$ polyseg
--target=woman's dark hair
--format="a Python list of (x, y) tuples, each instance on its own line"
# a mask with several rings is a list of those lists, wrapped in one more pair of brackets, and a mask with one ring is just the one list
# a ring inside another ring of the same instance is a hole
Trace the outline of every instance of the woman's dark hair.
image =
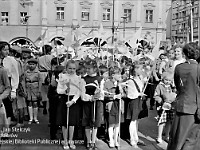
[(8, 42), (4, 41), (0, 41), (0, 51), (4, 48), (6, 47), (4, 46), (8, 46), (8, 47), (10, 51), (10, 44)]
[(183, 52), (186, 57), (186, 58), (191, 59), (195, 59), (196, 61), (199, 57), (199, 49), (197, 44), (193, 42), (192, 42), (185, 44), (185, 46), (183, 48)]
[(100, 65), (99, 68), (100, 74), (102, 75), (109, 70), (108, 69), (105, 65)]
[(49, 45), (45, 45), (42, 47), (42, 51), (44, 55), (52, 53), (51, 52), (52, 48), (53, 47)]

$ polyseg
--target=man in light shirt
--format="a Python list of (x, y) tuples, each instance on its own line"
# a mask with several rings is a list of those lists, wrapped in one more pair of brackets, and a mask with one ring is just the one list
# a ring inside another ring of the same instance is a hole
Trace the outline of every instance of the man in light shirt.
[[(7, 42), (3, 41), (1, 41), (0, 44), (0, 60), (1, 64), (5, 69), (7, 72), (8, 76), (10, 80), (11, 86), (11, 99), (15, 99), (16, 97), (16, 90), (18, 87), (19, 83), (19, 79), (18, 64), (14, 57), (10, 56), (8, 56), (9, 54), (10, 46)], [(12, 103), (10, 100), (5, 106), (7, 112), (8, 126), (10, 125), (11, 117), (13, 117)]]

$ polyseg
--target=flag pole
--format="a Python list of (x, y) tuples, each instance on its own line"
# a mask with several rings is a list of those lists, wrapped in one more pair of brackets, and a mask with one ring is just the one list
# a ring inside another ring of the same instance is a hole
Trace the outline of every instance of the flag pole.
[[(198, 44), (200, 47), (200, 14), (199, 12), (198, 21)], [(199, 4), (199, 11), (200, 9), (200, 2)]]
[(190, 25), (191, 37), (191, 42), (193, 42), (193, 17), (192, 8), (192, 4), (190, 2), (190, 23), (191, 21)]

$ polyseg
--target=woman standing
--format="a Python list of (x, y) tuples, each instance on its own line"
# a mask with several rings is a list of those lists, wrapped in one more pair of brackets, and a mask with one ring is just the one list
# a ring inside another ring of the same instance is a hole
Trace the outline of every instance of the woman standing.
[[(79, 125), (80, 113), (80, 106), (78, 101), (81, 95), (81, 91), (80, 89), (81, 83), (81, 79), (80, 77), (76, 75), (77, 65), (76, 67), (76, 62), (73, 60), (69, 60), (66, 65), (66, 73), (60, 73), (59, 76), (57, 88), (58, 98), (57, 108), (57, 112), (56, 121), (57, 125), (62, 126), (62, 129), (64, 141), (63, 148), (66, 149), (76, 149), (76, 147), (74, 144), (73, 138), (74, 132), (74, 126), (75, 126)], [(67, 113), (67, 106), (69, 109), (68, 115)], [(68, 120), (68, 125), (67, 123), (67, 117), (69, 116)], [(66, 126), (69, 125), (69, 128)], [(69, 138), (68, 136), (69, 133)]]
[(185, 62), (180, 64), (176, 66), (174, 76), (174, 82), (177, 90), (176, 105), (176, 112), (174, 120), (172, 126), (170, 134), (170, 138), (167, 150), (182, 150), (185, 142), (190, 132), (191, 128), (195, 125), (196, 121), (195, 119), (195, 115), (197, 111), (197, 102), (200, 101), (199, 96), (199, 91), (200, 93), (197, 83), (197, 79), (200, 75), (200, 70), (197, 70), (198, 66), (198, 64), (196, 60), (199, 56), (199, 51), (196, 47), (194, 43), (188, 43), (190, 44), (186, 44), (183, 48), (183, 52), (185, 56), (186, 60)]

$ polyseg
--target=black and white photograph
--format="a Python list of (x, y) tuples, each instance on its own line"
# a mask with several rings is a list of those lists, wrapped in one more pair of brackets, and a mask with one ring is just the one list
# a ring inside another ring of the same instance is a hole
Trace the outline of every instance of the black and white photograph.
[(126, 150), (200, 150), (200, 0), (0, 0), (0, 150)]

